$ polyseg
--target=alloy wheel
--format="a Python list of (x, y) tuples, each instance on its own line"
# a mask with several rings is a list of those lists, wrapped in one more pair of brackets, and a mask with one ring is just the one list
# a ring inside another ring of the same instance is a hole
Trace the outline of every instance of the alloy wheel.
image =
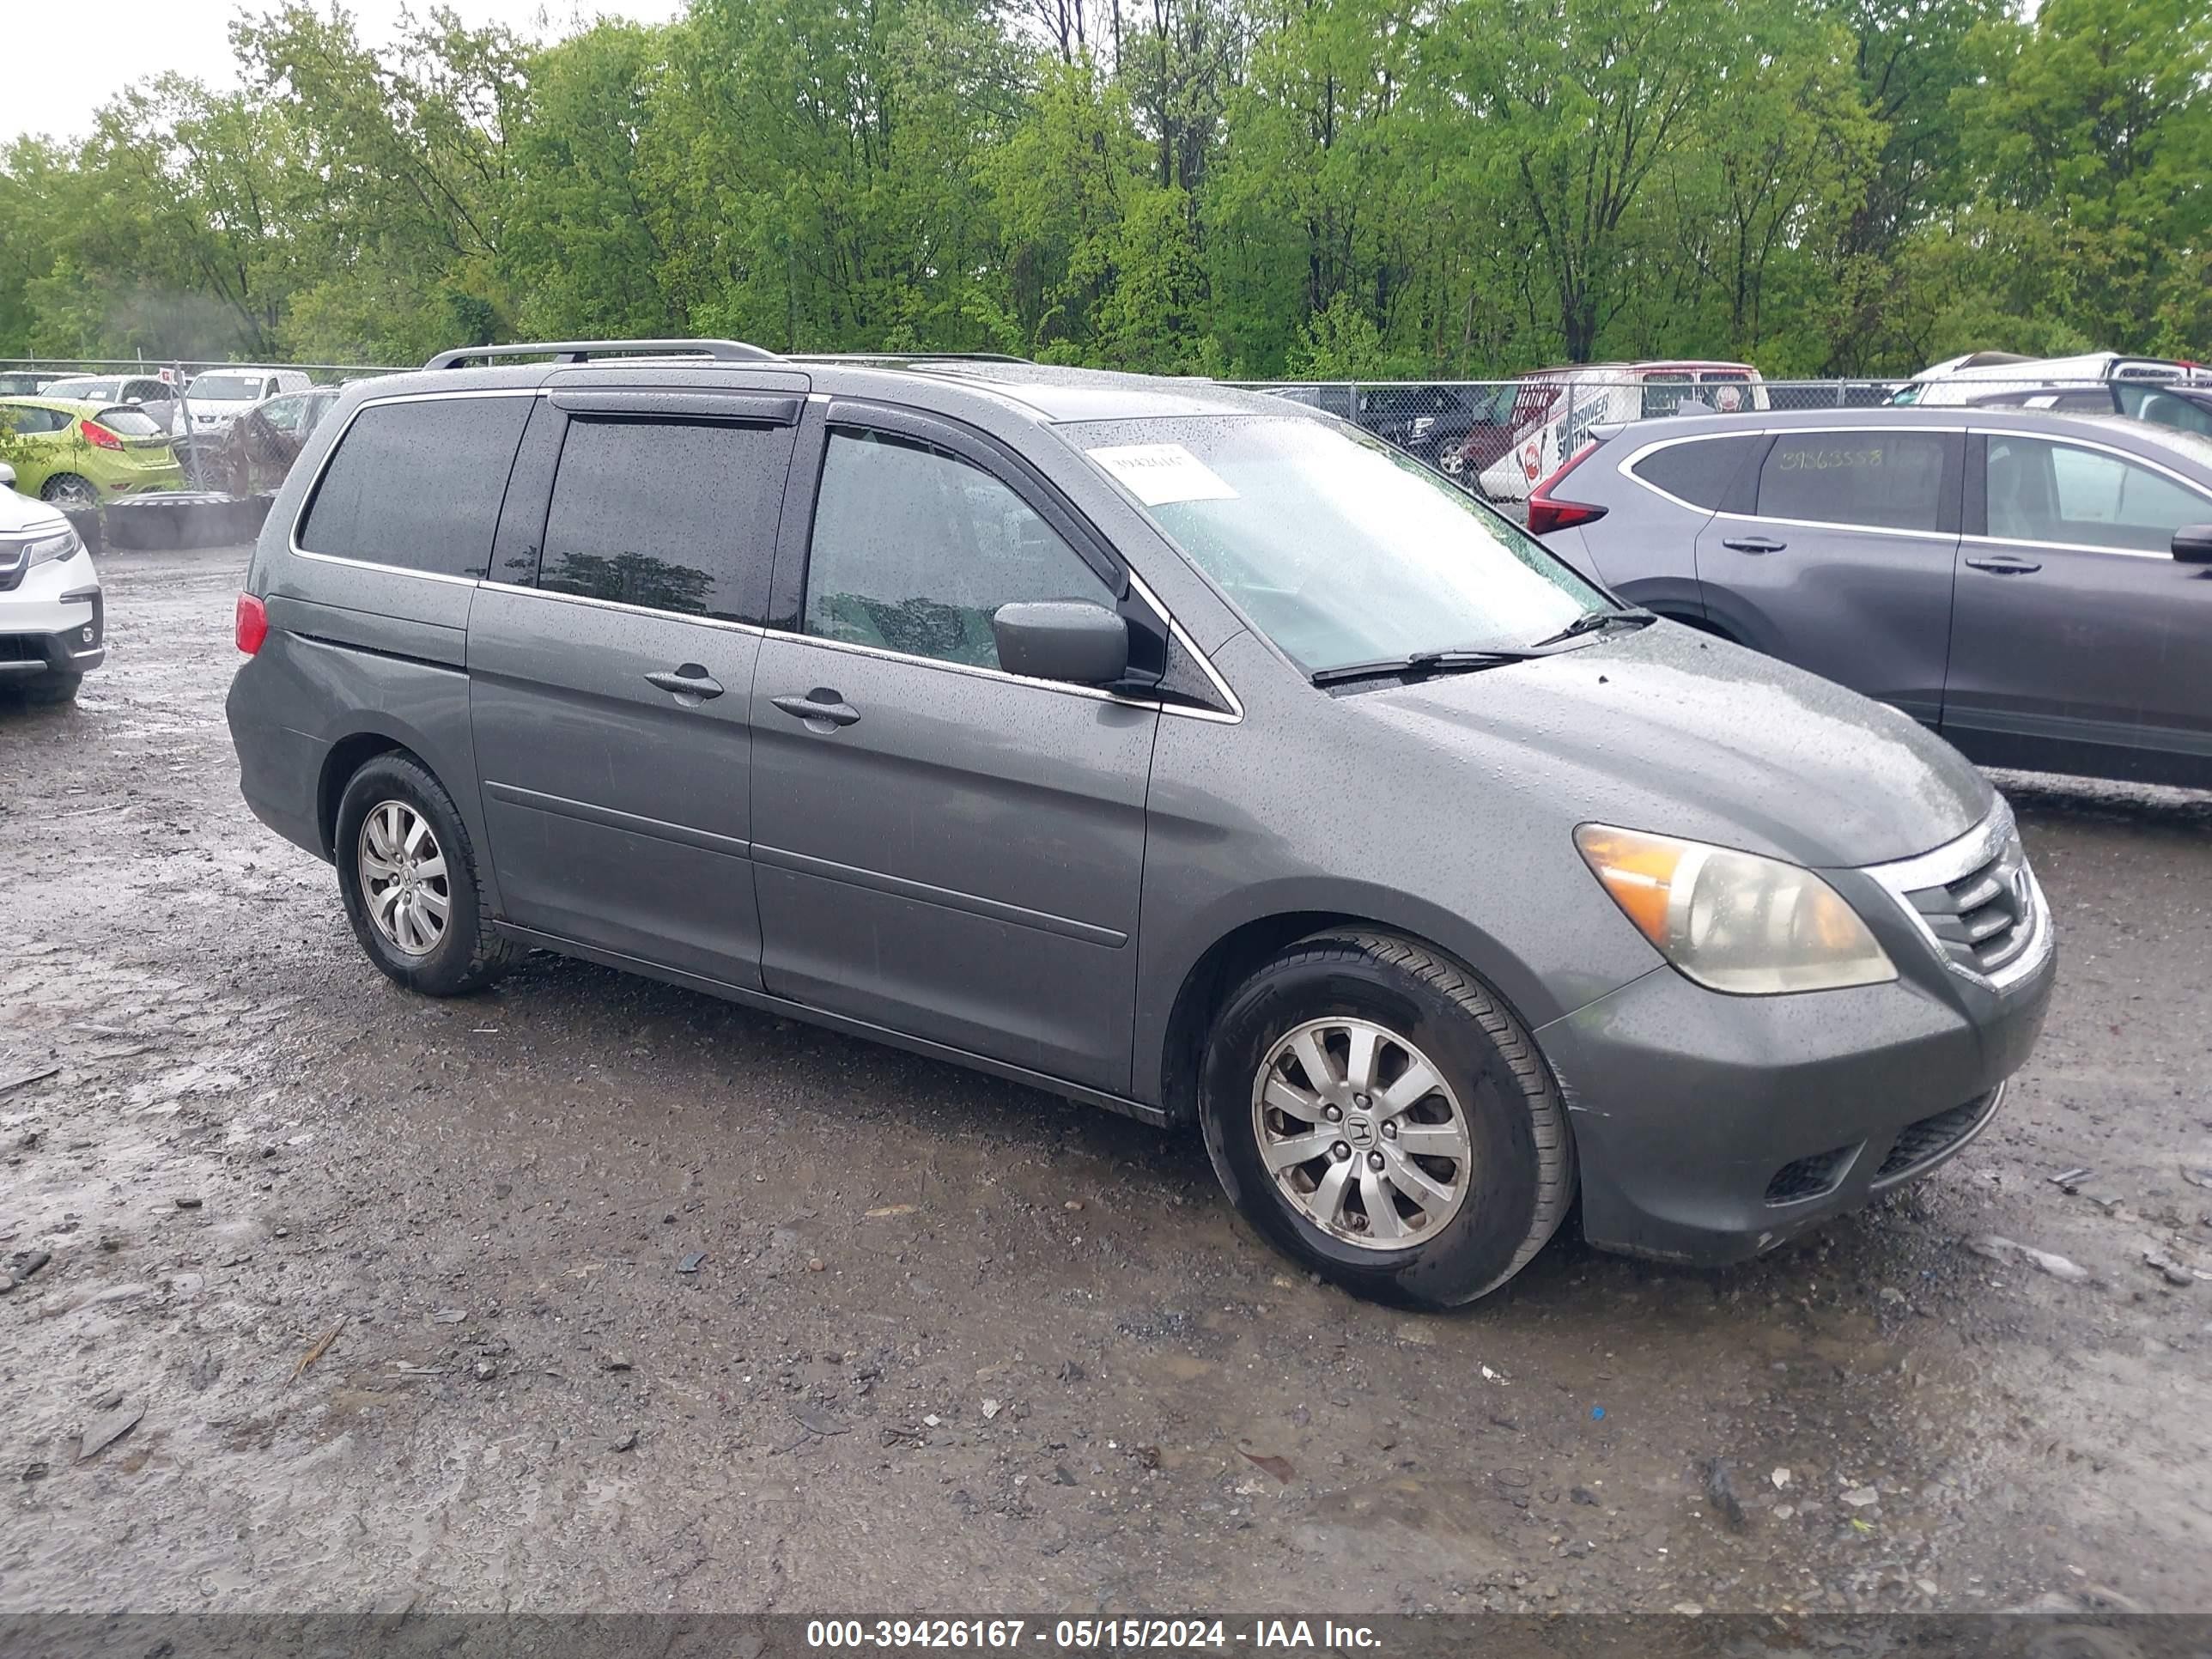
[(1306, 1022), (1286, 1033), (1267, 1051), (1255, 1079), (1252, 1095), (1254, 1127), (1261, 1159), (1285, 1197), (1303, 1218), (1337, 1240), (1376, 1251), (1402, 1249), (1434, 1237), (1459, 1212), (1470, 1188), (1474, 1151), (1465, 1110), (1443, 1072), (1406, 1037), (1377, 1023), (1346, 1016)]
[(372, 808), (363, 819), (358, 840), (358, 865), (363, 901), (374, 926), (386, 942), (405, 955), (417, 957), (428, 955), (445, 937), (453, 899), (446, 860), (429, 823), (411, 804), (390, 799)]

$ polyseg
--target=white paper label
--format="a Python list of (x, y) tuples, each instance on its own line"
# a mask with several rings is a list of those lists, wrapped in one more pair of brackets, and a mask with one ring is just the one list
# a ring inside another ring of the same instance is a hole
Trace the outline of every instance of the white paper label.
[(1094, 447), (1086, 452), (1147, 506), (1198, 501), (1237, 499), (1237, 491), (1182, 446), (1172, 442)]

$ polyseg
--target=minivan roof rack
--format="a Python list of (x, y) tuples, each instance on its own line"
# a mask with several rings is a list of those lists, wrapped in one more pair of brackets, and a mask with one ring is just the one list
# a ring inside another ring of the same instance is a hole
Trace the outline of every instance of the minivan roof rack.
[(970, 362), (1030, 364), (1033, 359), (1000, 352), (916, 350), (909, 351), (788, 353), (793, 360), (831, 362)]
[(630, 339), (527, 343), (460, 347), (436, 354), (423, 365), (427, 370), (456, 368), (474, 360), (520, 356), (550, 356), (559, 363), (581, 363), (597, 356), (641, 354), (698, 356), (722, 362), (779, 362), (778, 355), (750, 343), (729, 339)]

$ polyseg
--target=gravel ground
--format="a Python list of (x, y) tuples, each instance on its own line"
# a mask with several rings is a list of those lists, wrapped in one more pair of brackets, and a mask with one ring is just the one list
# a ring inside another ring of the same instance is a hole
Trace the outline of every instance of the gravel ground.
[[(72, 710), (0, 709), (0, 1265), (52, 1258), (0, 1301), (0, 1609), (1327, 1610), (2212, 1607), (2212, 1287), (2185, 1270), (2212, 1267), (2212, 797), (2005, 777), (2062, 926), (2063, 981), (2042, 1047), (1989, 1133), (1920, 1187), (1756, 1265), (1701, 1273), (1604, 1257), (1563, 1237), (1507, 1291), (1460, 1317), (1418, 1317), (1356, 1303), (1288, 1269), (1232, 1217), (1196, 1145), (1047, 1097), (579, 963), (538, 956), (493, 993), (458, 1003), (412, 1000), (371, 970), (346, 931), (330, 870), (265, 833), (240, 804), (222, 709), (243, 550), (107, 556), (112, 658)], [(1991, 1233), (2065, 1261), (1967, 1248)], [(2090, 1165), (2071, 1194), (2045, 1177)]]

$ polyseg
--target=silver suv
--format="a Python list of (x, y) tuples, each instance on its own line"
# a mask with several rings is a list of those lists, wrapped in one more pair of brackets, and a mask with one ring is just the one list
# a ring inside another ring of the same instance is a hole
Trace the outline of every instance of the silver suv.
[(1619, 595), (1813, 671), (1904, 711), (1984, 764), (2212, 787), (2212, 439), (2138, 420), (2075, 416), (2036, 410), (1959, 407), (1827, 410), (1654, 421), (1610, 428), (1534, 494), (1528, 521), (1553, 551)]
[(330, 860), (362, 948), (395, 981), (432, 995), (471, 992), (532, 947), (569, 953), (1008, 1077), (1164, 1126), (1199, 1126), (1229, 1194), (1275, 1244), (1357, 1291), (1438, 1306), (1478, 1297), (1518, 1271), (1580, 1202), (1598, 1244), (1694, 1262), (1747, 1256), (1935, 1166), (1981, 1130), (2039, 1034), (2053, 975), (2052, 924), (2005, 806), (1971, 765), (1899, 714), (1808, 675), (1613, 603), (1489, 509), (1382, 441), (1316, 411), (1212, 385), (968, 359), (786, 359), (732, 342), (523, 347), (445, 354), (423, 373), (349, 389), (276, 496), (237, 609), (243, 663), (228, 703), (246, 800), (280, 834)]

